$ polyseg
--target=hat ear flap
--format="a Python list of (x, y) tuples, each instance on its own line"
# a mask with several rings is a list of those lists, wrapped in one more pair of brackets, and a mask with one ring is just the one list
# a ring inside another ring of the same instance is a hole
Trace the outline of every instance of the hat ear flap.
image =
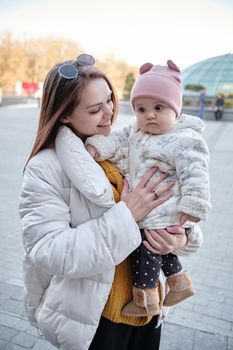
[(179, 68), (177, 66), (172, 60), (168, 60), (167, 63), (168, 67), (180, 73), (181, 72)]
[(139, 71), (141, 75), (149, 71), (153, 66), (154, 65), (150, 63), (146, 63), (144, 64), (140, 67)]

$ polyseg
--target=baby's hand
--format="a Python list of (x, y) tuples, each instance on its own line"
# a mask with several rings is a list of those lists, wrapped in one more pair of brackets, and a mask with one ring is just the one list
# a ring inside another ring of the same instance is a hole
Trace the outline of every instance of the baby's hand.
[(90, 154), (95, 160), (99, 160), (98, 159), (100, 156), (98, 152), (95, 147), (89, 144), (85, 146), (87, 147), (86, 148), (87, 150)]
[(185, 213), (181, 213), (181, 218), (180, 222), (181, 220), (181, 225), (182, 225), (187, 221), (191, 221), (196, 223), (200, 221), (200, 218), (195, 217), (191, 215)]

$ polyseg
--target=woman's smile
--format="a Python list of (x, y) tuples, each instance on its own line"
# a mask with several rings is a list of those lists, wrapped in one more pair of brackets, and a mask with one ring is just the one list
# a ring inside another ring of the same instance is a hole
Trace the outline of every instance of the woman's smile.
[(110, 127), (111, 125), (111, 119), (110, 121), (104, 124), (98, 125), (98, 127)]

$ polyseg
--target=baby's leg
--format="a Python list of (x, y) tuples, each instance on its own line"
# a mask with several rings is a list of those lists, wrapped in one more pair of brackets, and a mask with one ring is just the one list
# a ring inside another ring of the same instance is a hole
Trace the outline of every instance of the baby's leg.
[[(162, 259), (160, 255), (153, 253), (146, 249), (142, 243), (131, 255), (132, 263), (132, 281), (133, 285), (132, 290), (133, 296), (133, 300), (125, 306), (122, 310), (122, 314), (126, 316), (133, 316), (138, 317), (158, 315), (160, 311), (159, 302), (159, 295), (157, 286), (159, 278), (160, 270), (162, 263)], [(144, 241), (146, 238), (143, 230), (141, 230), (142, 238)]]
[[(154, 288), (157, 286), (159, 278), (160, 269), (162, 265), (162, 259), (161, 255), (150, 252), (144, 245), (142, 242), (141, 245), (131, 254), (132, 270), (132, 282), (134, 287), (141, 288)], [(144, 230), (141, 230), (142, 240), (147, 240), (145, 235)]]
[(164, 306), (170, 306), (175, 305), (186, 299), (190, 297), (195, 293), (192, 287), (191, 280), (187, 272), (183, 270), (182, 266), (177, 256), (171, 253), (162, 256), (162, 260), (163, 264), (162, 269), (164, 273), (167, 278), (167, 282), (169, 287), (169, 291), (164, 301)]
[(174, 275), (182, 271), (182, 265), (178, 258), (175, 254), (169, 253), (170, 254), (163, 255), (161, 256), (162, 260), (162, 265), (161, 267), (163, 271), (165, 276), (168, 277), (172, 275)]

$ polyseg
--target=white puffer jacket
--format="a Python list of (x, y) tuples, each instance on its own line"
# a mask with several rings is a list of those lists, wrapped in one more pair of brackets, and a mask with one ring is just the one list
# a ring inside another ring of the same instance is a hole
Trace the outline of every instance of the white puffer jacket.
[[(24, 176), (20, 202), (20, 214), (23, 226), (23, 240), (25, 249), (24, 268), (25, 294), (25, 305), (28, 317), (31, 323), (36, 326), (51, 343), (59, 348), (66, 350), (87, 350), (93, 338), (110, 291), (116, 266), (126, 258), (141, 242), (140, 232), (129, 210), (123, 202), (114, 203), (111, 186), (103, 171), (87, 152), (81, 140), (67, 127), (61, 127), (56, 139), (55, 148), (49, 148), (39, 152), (28, 164)], [(202, 243), (201, 230), (197, 227), (188, 237), (188, 242), (181, 254), (185, 255), (197, 250)]]

